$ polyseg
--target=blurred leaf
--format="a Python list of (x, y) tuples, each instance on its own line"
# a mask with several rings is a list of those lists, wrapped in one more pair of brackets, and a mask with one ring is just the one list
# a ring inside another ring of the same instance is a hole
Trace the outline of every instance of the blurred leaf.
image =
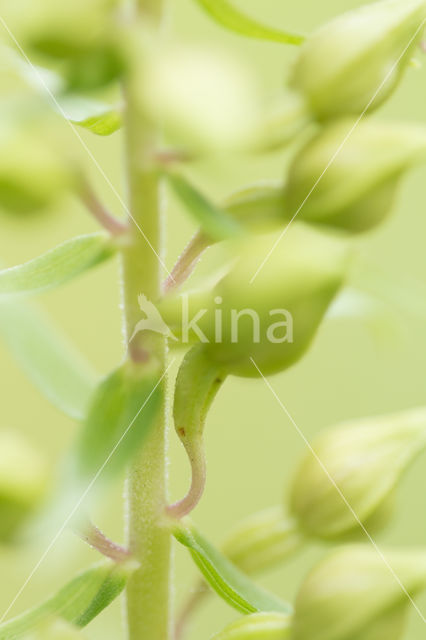
[(85, 417), (90, 397), (95, 386), (96, 377), (83, 357), (73, 348), (44, 314), (33, 306), (15, 302), (0, 302), (0, 335), (23, 370), (33, 383), (54, 405), (72, 418), (79, 419)]
[(106, 234), (101, 232), (78, 237), (67, 241), (44, 254), (21, 265), (6, 269), (0, 272), (0, 294), (33, 293), (56, 287), (74, 278), (83, 272), (97, 265), (112, 256), (115, 250)]
[(74, 94), (58, 97), (59, 112), (63, 115), (72, 123), (89, 130), (96, 135), (105, 136), (109, 135), (120, 129), (122, 122), (121, 114), (119, 109), (105, 103)]
[(259, 587), (238, 569), (217, 549), (210, 544), (195, 528), (193, 524), (183, 524), (179, 523), (174, 530), (174, 536), (180, 543), (188, 548), (194, 561), (206, 580), (216, 593), (230, 605), (244, 614), (265, 611), (274, 611), (288, 614), (292, 612), (291, 605), (283, 601), (276, 596)]
[(243, 233), (243, 229), (237, 221), (232, 216), (222, 209), (216, 206), (208, 200), (184, 178), (175, 174), (168, 174), (168, 180), (177, 195), (193, 218), (200, 224), (201, 228), (209, 238), (216, 241), (220, 241), (230, 237), (234, 237)]
[(102, 470), (102, 478), (111, 478), (120, 472), (139, 448), (155, 423), (162, 402), (163, 394), (159, 373), (150, 371), (140, 371), (141, 367), (128, 362), (112, 373), (102, 381), (95, 393), (75, 452), (75, 470), (80, 481), (93, 477)]
[(108, 561), (97, 564), (79, 574), (56, 594), (39, 606), (28, 611), (0, 625), (0, 640), (14, 640), (19, 638), (43, 624), (49, 617), (55, 616), (73, 624), (78, 627), (84, 627), (114, 600), (123, 590), (130, 574), (135, 568), (134, 564), (118, 565)]
[(244, 36), (259, 39), (295, 45), (300, 45), (304, 40), (303, 36), (286, 32), (261, 24), (256, 20), (246, 15), (241, 11), (237, 9), (226, 0), (196, 0), (209, 16), (222, 26), (229, 30)]

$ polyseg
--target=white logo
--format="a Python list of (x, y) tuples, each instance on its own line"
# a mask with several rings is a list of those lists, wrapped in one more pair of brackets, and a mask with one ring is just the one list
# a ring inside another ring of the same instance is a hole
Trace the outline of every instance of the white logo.
[(150, 331), (161, 334), (176, 341), (178, 340), (164, 321), (160, 313), (154, 304), (148, 300), (146, 296), (141, 293), (138, 297), (139, 308), (146, 314), (146, 318), (139, 321), (136, 325), (129, 342), (131, 342), (139, 332)]

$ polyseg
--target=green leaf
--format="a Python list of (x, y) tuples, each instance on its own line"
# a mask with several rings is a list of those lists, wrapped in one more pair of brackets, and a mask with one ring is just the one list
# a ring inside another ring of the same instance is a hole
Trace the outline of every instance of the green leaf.
[(122, 127), (122, 117), (119, 108), (97, 101), (73, 94), (58, 98), (59, 111), (72, 123), (89, 130), (96, 135), (105, 136), (110, 135)]
[(115, 250), (107, 234), (100, 232), (81, 236), (69, 240), (40, 256), (21, 265), (6, 269), (0, 272), (0, 294), (35, 293), (56, 287), (74, 278), (85, 271), (104, 261), (113, 255)]
[(229, 214), (209, 201), (182, 176), (175, 174), (168, 174), (168, 180), (173, 189), (188, 211), (196, 221), (200, 224), (201, 228), (209, 238), (215, 241), (219, 241), (240, 235), (244, 232), (243, 227)]
[(258, 586), (239, 570), (217, 549), (196, 530), (193, 524), (178, 523), (173, 532), (176, 539), (190, 550), (191, 556), (206, 580), (219, 596), (236, 609), (245, 614), (263, 611), (271, 612), (292, 613), (292, 606)]
[(135, 568), (134, 563), (129, 563), (122, 565), (117, 565), (110, 561), (106, 561), (98, 564), (82, 572), (66, 585), (55, 595), (39, 606), (28, 611), (11, 620), (0, 625), (0, 640), (13, 640), (20, 638), (41, 625), (52, 616), (62, 619), (78, 627), (84, 627), (114, 600), (123, 590), (130, 574)]
[(289, 44), (296, 45), (300, 45), (305, 39), (303, 36), (286, 32), (267, 26), (248, 16), (233, 6), (226, 0), (196, 0), (209, 16), (218, 23), (229, 30), (247, 37)]
[(96, 376), (86, 361), (56, 328), (47, 316), (34, 306), (21, 303), (8, 301), (0, 303), (0, 335), (3, 339), (20, 366), (32, 382), (48, 399), (54, 405), (72, 418), (81, 419), (86, 416), (88, 403), (96, 384)]
[(125, 466), (141, 445), (155, 423), (162, 403), (163, 393), (158, 372), (140, 370), (140, 366), (127, 362), (103, 380), (95, 393), (75, 451), (74, 468), (79, 481), (91, 479), (101, 471), (103, 480), (115, 477)]

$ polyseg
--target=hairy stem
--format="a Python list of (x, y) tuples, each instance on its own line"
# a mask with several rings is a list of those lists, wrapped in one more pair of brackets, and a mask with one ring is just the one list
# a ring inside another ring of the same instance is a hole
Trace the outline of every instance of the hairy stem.
[[(141, 564), (129, 581), (126, 594), (128, 640), (168, 640), (170, 636), (170, 547), (171, 543), (169, 531), (165, 523), (164, 512), (166, 504), (166, 440), (167, 430), (164, 406), (155, 428), (141, 451), (137, 453), (127, 481), (127, 542), (130, 552)], [(130, 197), (130, 240), (123, 251), (122, 269), (125, 318), (125, 332), (127, 344), (141, 313), (138, 304), (138, 294), (144, 293), (150, 301), (158, 299), (161, 287), (162, 215), (161, 206), (160, 179), (152, 160), (157, 141), (157, 135), (138, 105), (137, 88), (138, 76), (129, 78), (126, 88), (126, 98), (127, 166)], [(132, 340), (128, 355), (142, 367), (154, 366), (164, 373), (166, 349), (165, 339), (161, 334), (141, 332)], [(161, 0), (139, 0), (138, 9), (143, 17), (147, 16), (159, 24), (162, 6)]]

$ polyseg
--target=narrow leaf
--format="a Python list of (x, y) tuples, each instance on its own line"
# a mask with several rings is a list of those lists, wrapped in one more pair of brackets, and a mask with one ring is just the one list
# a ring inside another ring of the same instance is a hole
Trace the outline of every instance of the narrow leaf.
[(130, 574), (135, 569), (134, 562), (123, 565), (117, 565), (112, 562), (108, 561), (96, 565), (78, 575), (56, 594), (39, 606), (28, 611), (15, 618), (0, 625), (0, 640), (14, 640), (24, 636), (41, 625), (52, 616), (62, 619), (78, 627), (84, 627), (114, 600), (123, 590)]
[(9, 302), (0, 302), (0, 334), (15, 359), (32, 382), (48, 399), (51, 403), (72, 418), (81, 419), (86, 416), (88, 403), (96, 384), (96, 376), (86, 361), (57, 329), (46, 315), (37, 308), (20, 302)]
[(122, 127), (122, 118), (120, 109), (99, 101), (92, 100), (78, 95), (68, 95), (58, 99), (59, 111), (72, 123), (89, 130), (96, 135), (105, 136), (110, 135)]
[(175, 538), (190, 550), (191, 556), (206, 580), (218, 595), (234, 608), (245, 614), (263, 611), (272, 611), (286, 613), (292, 613), (292, 606), (257, 585), (238, 569), (217, 549), (200, 534), (192, 524), (178, 524), (174, 531)]
[(182, 176), (175, 174), (169, 174), (168, 177), (169, 182), (178, 197), (195, 220), (200, 224), (201, 228), (209, 238), (215, 241), (220, 241), (230, 237), (234, 237), (243, 233), (243, 227), (229, 214), (209, 201)]
[(85, 271), (104, 261), (113, 255), (115, 250), (108, 236), (101, 232), (77, 237), (67, 241), (44, 254), (23, 264), (0, 271), (0, 294), (35, 293), (56, 287), (74, 278)]
[(142, 371), (131, 363), (126, 363), (102, 381), (95, 393), (75, 451), (75, 459), (74, 466), (78, 480), (92, 479), (102, 469), (102, 480), (109, 479), (119, 474), (141, 445), (153, 426), (162, 403), (163, 391), (158, 373)]
[(304, 40), (303, 36), (286, 32), (265, 25), (246, 15), (241, 11), (237, 9), (226, 0), (196, 0), (209, 16), (218, 23), (229, 30), (247, 37), (277, 42), (294, 45), (300, 45)]

